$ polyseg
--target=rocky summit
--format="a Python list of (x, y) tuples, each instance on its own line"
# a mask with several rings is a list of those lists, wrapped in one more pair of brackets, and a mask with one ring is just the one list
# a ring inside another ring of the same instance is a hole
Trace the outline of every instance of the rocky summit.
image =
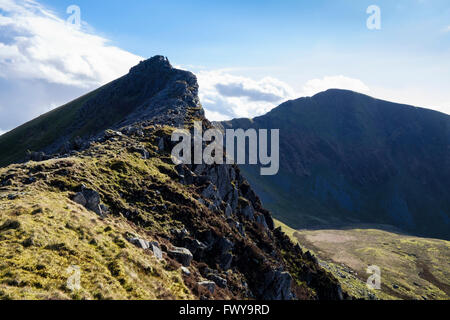
[(343, 299), (350, 298), (341, 288), (337, 280), (320, 266), (314, 256), (293, 243), (280, 229), (275, 229), (273, 219), (236, 165), (174, 165), (170, 153), (172, 147), (171, 134), (177, 127), (192, 130), (194, 121), (201, 121), (205, 129), (212, 126), (205, 117), (197, 95), (198, 85), (193, 73), (174, 69), (166, 58), (158, 56), (141, 63), (124, 76), (91, 93), (34, 120), (0, 137), (0, 218), (0, 298), (5, 299)]

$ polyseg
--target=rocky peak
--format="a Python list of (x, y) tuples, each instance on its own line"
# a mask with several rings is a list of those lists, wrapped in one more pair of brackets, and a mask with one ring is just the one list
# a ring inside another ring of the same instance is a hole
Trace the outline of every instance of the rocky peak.
[[(66, 154), (73, 150), (80, 150), (86, 148), (90, 143), (102, 136), (105, 130), (110, 129), (118, 130), (122, 127), (144, 122), (178, 127), (183, 126), (192, 117), (203, 117), (204, 115), (198, 96), (198, 84), (196, 76), (190, 72), (173, 68), (168, 59), (162, 56), (156, 56), (140, 63), (131, 69), (129, 73), (118, 79), (66, 105), (56, 109), (10, 132), (8, 136), (0, 139), (0, 149), (8, 150), (0, 160), (0, 164), (7, 164), (26, 159), (27, 150), (49, 154)], [(35, 133), (39, 133), (40, 138), (36, 139)], [(48, 130), (49, 127), (58, 128), (54, 130)], [(23, 139), (24, 135), (31, 138)], [(14, 142), (20, 140), (20, 145)]]
[[(11, 198), (0, 198), (0, 204), (14, 210), (16, 203), (23, 202), (37, 204), (54, 202), (44, 200), (54, 196), (90, 218), (99, 218), (102, 224), (117, 220), (128, 227), (121, 232), (108, 229), (119, 248), (132, 250), (124, 240), (143, 250), (152, 250), (155, 257), (163, 262), (167, 271), (180, 271), (183, 275), (182, 283), (191, 295), (203, 299), (248, 299), (339, 298), (336, 280), (320, 270), (316, 262), (310, 260), (279, 231), (275, 230), (271, 214), (267, 211), (236, 165), (173, 165), (170, 153), (174, 145), (170, 135), (176, 127), (192, 128), (194, 119), (202, 121), (205, 128), (212, 126), (205, 118), (197, 95), (198, 87), (196, 77), (190, 72), (174, 69), (166, 58), (158, 56), (145, 61), (131, 69), (130, 73), (91, 94), (81, 103), (63, 136), (52, 143), (52, 149), (75, 135), (77, 151), (54, 155), (52, 160), (37, 152), (35, 160), (45, 160), (10, 167), (0, 173), (0, 185), (4, 185)], [(118, 284), (128, 281), (138, 286), (152, 277), (145, 277), (137, 282), (120, 273), (124, 261), (107, 261), (106, 265), (113, 277), (119, 277)], [(144, 252), (140, 252), (132, 251), (150, 267), (154, 262)], [(13, 188), (24, 192), (12, 194)], [(132, 268), (142, 269), (140, 263)], [(63, 241), (55, 234), (55, 241)], [(72, 241), (85, 241), (75, 237)], [(28, 198), (38, 193), (39, 197)], [(86, 292), (89, 298), (93, 292)]]
[(142, 73), (147, 74), (165, 72), (172, 70), (173, 68), (167, 57), (166, 57), (158, 55), (149, 59), (142, 61), (137, 65), (131, 68), (129, 73), (134, 75)]

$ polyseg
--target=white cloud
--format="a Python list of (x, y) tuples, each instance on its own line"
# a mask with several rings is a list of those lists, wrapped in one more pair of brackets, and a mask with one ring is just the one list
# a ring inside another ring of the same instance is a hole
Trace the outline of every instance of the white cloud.
[(266, 113), (283, 102), (305, 96), (312, 96), (320, 92), (330, 89), (345, 89), (363, 93), (367, 93), (370, 89), (360, 80), (340, 75), (336, 76), (326, 76), (320, 79), (313, 79), (306, 82), (301, 91), (296, 93), (291, 86), (286, 83), (271, 77), (266, 77), (259, 80), (255, 80), (245, 77), (232, 75), (230, 70), (226, 69), (227, 70), (199, 71), (197, 75), (200, 87), (200, 97), (208, 119), (213, 121), (224, 120), (228, 120), (234, 118), (251, 118), (262, 115)]
[(295, 97), (294, 90), (287, 84), (277, 79), (271, 77), (267, 77), (257, 80), (231, 74), (229, 70), (225, 70), (200, 71), (196, 73), (200, 87), (200, 99), (205, 109), (208, 119), (213, 120), (221, 120), (245, 117), (253, 117), (264, 114), (282, 102)]
[(108, 44), (108, 40), (99, 36), (89, 33), (84, 30), (78, 30), (33, 0), (0, 0), (0, 7), (3, 11), (0, 15), (0, 30), (1, 34), (0, 43), (0, 76), (5, 78), (38, 79), (50, 82), (85, 87), (90, 87), (104, 83), (126, 73), (130, 67), (136, 64), (141, 58), (121, 49)]
[[(49, 110), (65, 103), (91, 90), (124, 74), (142, 58), (109, 44), (108, 40), (93, 33), (85, 22), (82, 29), (78, 30), (34, 0), (0, 0), (0, 97), (0, 128), (8, 130)], [(330, 88), (340, 88), (364, 92), (368, 91), (367, 86), (359, 80), (341, 76), (329, 76), (308, 81), (300, 92), (295, 92), (290, 85), (272, 77), (256, 79), (235, 75), (236, 69), (208, 70), (202, 67), (188, 66), (196, 70), (200, 86), (200, 97), (209, 120), (220, 120), (243, 117), (255, 117), (266, 113), (284, 101), (314, 94)]]
[(0, 136), (4, 134), (5, 132), (6, 134), (6, 132), (0, 129)]
[(67, 102), (103, 84), (115, 79), (128, 72), (129, 68), (138, 63), (142, 58), (117, 47), (110, 45), (108, 40), (93, 33), (87, 23), (82, 23), (82, 28), (78, 30), (34, 0), (0, 0), (0, 94), (2, 98), (0, 102), (0, 128), (8, 130), (47, 111), (53, 107)]
[(325, 91), (329, 89), (343, 89), (350, 90), (362, 93), (366, 93), (369, 92), (369, 87), (364, 84), (361, 80), (347, 77), (342, 75), (336, 76), (326, 76), (320, 79), (314, 79), (310, 80), (304, 85), (302, 95), (307, 96), (312, 96), (320, 92)]

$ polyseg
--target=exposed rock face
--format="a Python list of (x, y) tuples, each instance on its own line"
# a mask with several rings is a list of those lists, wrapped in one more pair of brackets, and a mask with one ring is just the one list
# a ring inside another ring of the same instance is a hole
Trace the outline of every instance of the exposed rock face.
[(77, 193), (73, 199), (73, 201), (79, 204), (96, 213), (101, 216), (106, 214), (108, 210), (107, 207), (101, 204), (100, 196), (98, 192), (94, 190), (90, 189), (88, 189), (83, 186), (81, 192)]
[(189, 249), (176, 247), (173, 249), (168, 251), (168, 255), (173, 258), (177, 260), (179, 262), (185, 267), (189, 267), (192, 261), (193, 257), (192, 253), (188, 250)]
[(264, 300), (293, 300), (294, 296), (291, 291), (292, 276), (288, 272), (284, 272), (280, 270), (271, 270), (264, 274), (264, 282), (260, 289), (258, 293), (262, 298)]
[[(191, 73), (174, 69), (164, 57), (155, 57), (131, 69), (130, 73), (110, 84), (85, 101), (77, 112), (77, 122), (67, 134), (79, 136), (78, 130), (87, 130), (93, 136), (77, 139), (78, 151), (70, 154), (76, 161), (68, 161), (64, 158), (40, 165), (40, 173), (46, 172), (51, 176), (45, 179), (37, 175), (37, 168), (13, 178), (13, 183), (31, 177), (54, 192), (55, 188), (70, 194), (73, 200), (106, 219), (114, 218), (145, 232), (145, 236), (124, 236), (129, 243), (123, 244), (119, 236), (113, 238), (117, 247), (122, 248), (131, 243), (141, 251), (144, 258), (152, 251), (157, 258), (166, 260), (168, 269), (183, 266), (183, 278), (193, 294), (200, 298), (253, 299), (316, 299), (325, 296), (335, 297), (333, 277), (322, 272), (316, 280), (319, 266), (298, 251), (291, 242), (276, 231), (271, 217), (236, 165), (174, 165), (169, 155), (174, 144), (169, 136), (175, 127), (182, 126), (192, 130), (191, 122), (201, 120), (205, 130), (212, 126), (204, 117), (197, 95), (198, 87), (195, 77)], [(89, 131), (88, 120), (95, 115), (103, 116), (95, 130)], [(299, 287), (297, 283), (309, 279), (309, 287)], [(114, 275), (121, 272), (114, 265), (108, 267)], [(83, 185), (81, 189), (73, 186), (77, 184)], [(0, 181), (6, 181), (6, 177), (0, 177)], [(150, 237), (159, 241), (149, 241)]]

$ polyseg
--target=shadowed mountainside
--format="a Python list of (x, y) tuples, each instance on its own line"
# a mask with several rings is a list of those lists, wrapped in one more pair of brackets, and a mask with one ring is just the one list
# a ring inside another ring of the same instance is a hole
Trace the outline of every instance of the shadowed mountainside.
[(252, 166), (241, 166), (246, 176), (262, 199), (265, 206), (274, 212), (276, 217), (294, 228), (327, 227), (336, 228), (355, 223), (369, 223), (393, 225), (407, 232), (422, 236), (450, 239), (450, 116), (435, 111), (388, 102), (350, 91), (334, 89), (306, 98), (302, 98), (284, 103), (267, 114), (253, 119), (237, 119), (221, 123), (224, 128), (243, 128), (280, 129), (280, 173), (275, 176), (259, 176), (259, 168)]

